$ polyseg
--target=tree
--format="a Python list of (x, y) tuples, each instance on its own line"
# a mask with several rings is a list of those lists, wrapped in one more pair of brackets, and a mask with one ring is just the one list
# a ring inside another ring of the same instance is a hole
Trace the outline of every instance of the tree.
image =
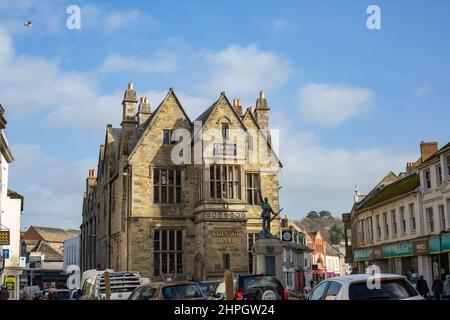
[(310, 211), (307, 215), (306, 217), (310, 219), (316, 219), (320, 218), (320, 215), (315, 211)]
[(330, 229), (328, 233), (329, 240), (331, 243), (332, 244), (339, 244), (344, 238), (343, 228), (341, 228), (336, 224), (334, 224)]
[(323, 219), (329, 219), (333, 218), (331, 213), (330, 212), (326, 210), (323, 210), (319, 212), (320, 218)]

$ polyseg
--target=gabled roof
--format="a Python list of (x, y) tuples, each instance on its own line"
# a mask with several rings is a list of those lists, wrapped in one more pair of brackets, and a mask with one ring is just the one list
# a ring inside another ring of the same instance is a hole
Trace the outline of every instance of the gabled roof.
[(136, 148), (142, 141), (145, 134), (149, 131), (153, 124), (162, 107), (170, 97), (173, 97), (176, 103), (188, 121), (191, 126), (192, 122), (182, 106), (180, 102), (173, 89), (174, 88), (170, 88), (166, 96), (163, 100), (149, 117), (137, 130), (136, 138), (136, 142), (131, 149), (130, 158), (134, 154), (137, 148)]
[[(259, 130), (261, 130), (261, 128), (253, 113), (249, 110), (251, 109), (247, 109), (242, 118), (244, 121), (246, 117), (250, 117)], [(268, 145), (270, 149), (271, 152), (272, 150), (272, 153), (278, 161), (281, 168), (283, 167), (281, 161), (278, 156), (273, 150), (272, 146), (270, 142), (264, 134), (261, 134)]]
[(326, 256), (340, 256), (341, 254), (337, 249), (327, 242), (326, 243)]
[(34, 252), (39, 252), (44, 255), (44, 261), (48, 262), (49, 261), (55, 262), (56, 261), (63, 261), (64, 259), (62, 252), (58, 251), (45, 241), (41, 240), (37, 246), (31, 251)]
[(195, 120), (196, 121), (201, 121), (202, 123), (202, 127), (204, 127), (210, 118), (212, 114), (216, 108), (220, 103), (220, 102), (224, 101), (226, 105), (230, 108), (237, 118), (243, 127), (244, 128), (246, 128), (241, 118), (241, 117), (236, 111), (230, 103), (224, 92), (221, 92), (221, 93), (218, 99)]
[(381, 203), (409, 193), (413, 191), (420, 186), (420, 179), (418, 173), (414, 173), (387, 185), (388, 186), (378, 188), (372, 192), (359, 204), (357, 204), (356, 209), (358, 211), (364, 210), (373, 206)]
[(63, 241), (77, 236), (80, 235), (80, 230), (70, 229), (56, 228), (50, 227), (34, 226), (30, 226), (30, 228), (32, 228), (42, 237), (44, 241), (55, 242), (63, 242)]

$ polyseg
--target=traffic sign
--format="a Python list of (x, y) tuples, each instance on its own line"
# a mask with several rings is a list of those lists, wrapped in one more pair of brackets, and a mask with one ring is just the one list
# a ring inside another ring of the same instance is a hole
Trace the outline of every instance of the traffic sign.
[(2, 255), (4, 260), (9, 259), (9, 249), (3, 249)]
[(10, 243), (10, 231), (8, 230), (0, 230), (0, 245), (9, 245)]

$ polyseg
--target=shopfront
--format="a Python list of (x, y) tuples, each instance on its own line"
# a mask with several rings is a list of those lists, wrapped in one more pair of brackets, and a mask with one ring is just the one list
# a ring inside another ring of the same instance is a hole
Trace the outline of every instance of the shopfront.
[(433, 280), (437, 275), (444, 281), (446, 276), (450, 273), (449, 265), (450, 239), (450, 234), (446, 233), (436, 237), (429, 239), (429, 251), (431, 255), (431, 264), (432, 276)]

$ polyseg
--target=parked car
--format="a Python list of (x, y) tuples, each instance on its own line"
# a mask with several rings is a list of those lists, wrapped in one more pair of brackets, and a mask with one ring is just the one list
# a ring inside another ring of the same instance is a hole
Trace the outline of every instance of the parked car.
[(404, 276), (392, 274), (380, 274), (375, 277), (369, 274), (356, 274), (351, 275), (336, 277), (322, 281), (316, 286), (308, 296), (308, 300), (423, 300), (423, 298)]
[(25, 286), (22, 291), (23, 293), (23, 299), (25, 300), (29, 300), (33, 298), (34, 298), (35, 294), (42, 290), (40, 288), (40, 287), (36, 285), (34, 286)]
[[(116, 272), (113, 271), (109, 272), (111, 293), (110, 300), (127, 300), (131, 293), (139, 286), (145, 283), (148, 283), (148, 279), (140, 276), (138, 272)], [(105, 284), (104, 271), (91, 272), (87, 275), (83, 274), (82, 283), (82, 288), (79, 292), (79, 296), (81, 296), (81, 300), (106, 300), (106, 291)]]
[[(235, 300), (288, 300), (288, 291), (274, 275), (236, 275), (233, 280), (233, 295)], [(221, 300), (225, 299), (225, 282), (223, 281), (218, 286), (213, 295), (213, 300)]]
[(70, 298), (70, 291), (67, 289), (48, 289), (45, 295), (42, 299), (43, 300), (69, 300)]
[(207, 297), (211, 296), (215, 291), (217, 287), (220, 283), (220, 281), (200, 281), (198, 283), (204, 295)]
[(208, 299), (204, 296), (200, 287), (197, 283), (188, 281), (175, 281), (173, 282), (157, 282), (140, 286), (134, 290), (132, 294), (129, 296), (128, 300), (204, 300)]

